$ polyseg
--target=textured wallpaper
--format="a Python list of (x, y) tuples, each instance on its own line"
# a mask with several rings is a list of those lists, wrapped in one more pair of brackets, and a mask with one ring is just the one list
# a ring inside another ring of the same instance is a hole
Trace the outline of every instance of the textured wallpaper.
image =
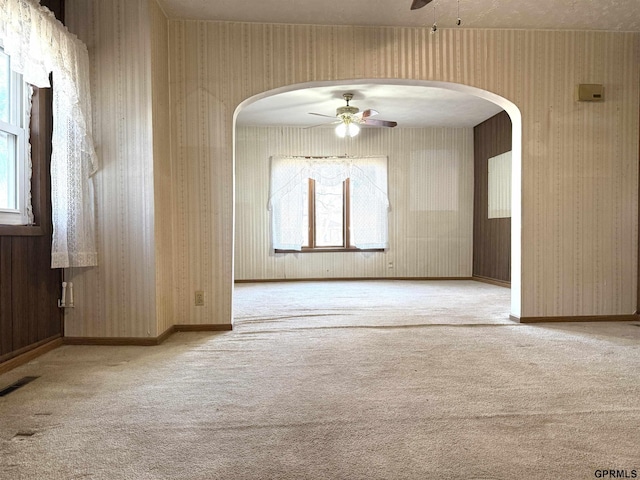
[(103, 1), (67, 0), (67, 21), (69, 28), (87, 44), (90, 56), (95, 140), (101, 166), (95, 177), (96, 183), (98, 268), (71, 269), (68, 278), (74, 282), (76, 308), (67, 310), (65, 320), (65, 335), (71, 337), (156, 337), (159, 333), (156, 300), (156, 239), (154, 219), (154, 161), (162, 158), (154, 155), (151, 56), (151, 19), (148, 1), (111, 0)]
[[(234, 221), (234, 111), (247, 98), (273, 90), (333, 81), (389, 80), (419, 82), (452, 82), (478, 88), (506, 98), (518, 107), (522, 116), (522, 177), (521, 304), (514, 313), (525, 316), (629, 314), (636, 310), (638, 215), (638, 124), (640, 35), (631, 33), (444, 29), (432, 36), (427, 28), (299, 26), (169, 20), (168, 24), (170, 153), (170, 170), (156, 134), (166, 129), (165, 119), (152, 119), (164, 108), (153, 100), (160, 76), (151, 48), (152, 13), (146, 0), (68, 0), (68, 25), (90, 46), (96, 141), (103, 166), (96, 179), (100, 268), (73, 272), (78, 308), (67, 316), (67, 336), (152, 336), (169, 323), (230, 323), (232, 316)], [(574, 90), (577, 83), (604, 83), (606, 101), (596, 104), (574, 102)], [(205, 291), (206, 307), (193, 307), (193, 291)], [(155, 292), (165, 292), (172, 287), (172, 300), (158, 300)], [(171, 257), (172, 281), (166, 278)], [(170, 223), (172, 242), (164, 235)], [(160, 178), (153, 171), (160, 164)]]
[(172, 205), (172, 187), (170, 147), (171, 143), (168, 50), (168, 24), (166, 16), (155, 0), (148, 0), (151, 20), (151, 61), (153, 140), (154, 218), (154, 240), (157, 253), (155, 258), (156, 278), (156, 312), (159, 335), (174, 324), (174, 301), (173, 290), (174, 282), (173, 227), (174, 219)]
[[(375, 277), (471, 277), (473, 204), (473, 128), (430, 128), (363, 129), (354, 139), (339, 139), (332, 128), (303, 129), (295, 128), (242, 127), (236, 131), (236, 210), (235, 279), (252, 279)], [(388, 187), (391, 210), (389, 214), (389, 249), (383, 253), (349, 253), (271, 254), (269, 249), (270, 221), (266, 207), (269, 188), (269, 157), (276, 154), (295, 155), (348, 155), (352, 156), (383, 155), (388, 157)]]
[[(217, 322), (230, 317), (233, 229), (233, 112), (240, 103), (251, 96), (292, 85), (327, 81), (377, 79), (453, 82), (479, 88), (506, 98), (518, 107), (522, 116), (522, 258), (513, 273), (522, 272), (520, 281), (512, 280), (522, 299), (514, 314), (528, 316), (631, 314), (636, 309), (638, 116), (640, 35), (628, 33), (442, 29), (436, 36), (420, 28), (332, 27), (169, 21), (172, 111), (172, 160), (179, 193), (175, 205), (179, 230), (178, 249), (181, 282), (193, 288), (201, 282), (211, 289), (222, 309), (216, 311)], [(577, 83), (604, 83), (607, 99), (603, 104), (576, 103), (573, 94)], [(188, 292), (179, 292), (178, 302), (182, 302)]]

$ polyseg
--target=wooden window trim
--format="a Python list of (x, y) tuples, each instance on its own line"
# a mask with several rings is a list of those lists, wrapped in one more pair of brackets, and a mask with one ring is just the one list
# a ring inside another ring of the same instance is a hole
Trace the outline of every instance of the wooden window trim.
[(315, 228), (315, 180), (309, 179), (308, 195), (309, 201), (309, 210), (308, 214), (309, 222), (309, 235), (308, 242), (310, 246), (302, 247), (301, 250), (292, 250), (276, 249), (274, 253), (326, 253), (349, 252), (384, 252), (384, 249), (360, 249), (354, 246), (350, 245), (350, 224), (351, 220), (350, 213), (350, 180), (348, 177), (343, 183), (343, 245), (332, 247), (316, 247)]

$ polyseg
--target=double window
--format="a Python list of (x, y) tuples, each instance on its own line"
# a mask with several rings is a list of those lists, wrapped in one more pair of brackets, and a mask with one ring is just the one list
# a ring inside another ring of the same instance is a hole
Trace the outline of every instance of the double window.
[(24, 225), (32, 222), (30, 210), (30, 165), (28, 151), (29, 106), (30, 102), (27, 96), (31, 89), (22, 81), (22, 76), (12, 71), (10, 67), (10, 58), (0, 46), (0, 224), (13, 225)]
[(388, 248), (387, 157), (344, 158), (340, 157), (323, 157), (319, 158), (274, 156), (271, 160), (271, 173), (269, 207), (271, 218), (272, 249), (277, 252), (346, 251), (381, 250)]

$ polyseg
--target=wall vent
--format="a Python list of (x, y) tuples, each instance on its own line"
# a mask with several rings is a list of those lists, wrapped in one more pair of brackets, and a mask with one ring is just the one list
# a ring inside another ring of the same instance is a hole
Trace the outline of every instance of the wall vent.
[(1, 390), (0, 391), (0, 397), (3, 397), (11, 393), (25, 385), (39, 378), (38, 376), (28, 376), (24, 377), (10, 385)]

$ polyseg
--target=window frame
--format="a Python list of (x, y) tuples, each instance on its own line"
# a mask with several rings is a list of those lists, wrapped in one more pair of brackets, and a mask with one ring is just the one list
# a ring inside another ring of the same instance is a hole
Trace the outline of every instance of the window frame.
[(30, 225), (20, 225), (0, 224), (0, 237), (9, 236), (41, 236), (50, 234), (52, 230), (50, 193), (51, 183), (48, 168), (50, 162), (52, 145), (51, 140), (53, 127), (52, 112), (52, 88), (46, 88), (40, 89), (33, 87), (31, 116), (29, 128), (29, 142), (31, 146), (31, 199), (34, 223)]
[(309, 198), (308, 213), (309, 222), (308, 233), (308, 246), (302, 246), (301, 250), (275, 249), (275, 253), (325, 253), (348, 252), (384, 252), (385, 250), (381, 248), (367, 249), (361, 249), (351, 245), (350, 233), (351, 211), (350, 177), (343, 181), (343, 246), (316, 246), (316, 229), (315, 222), (316, 218), (315, 199), (315, 180), (309, 177), (308, 182), (308, 200)]
[[(55, 87), (51, 73), (49, 77), (50, 88), (39, 88), (32, 86), (30, 122), (28, 128), (31, 151), (31, 204), (33, 216), (33, 225), (14, 225), (0, 224), (0, 237), (29, 237), (46, 236), (51, 240), (53, 229), (51, 197), (51, 181), (50, 168), (52, 153), (53, 116), (53, 91)], [(41, 5), (51, 10), (60, 22), (65, 23), (65, 0), (41, 0)]]
[(13, 154), (13, 164), (10, 168), (13, 181), (8, 182), (15, 202), (14, 208), (0, 208), (0, 225), (29, 225), (27, 198), (26, 192), (30, 190), (28, 162), (28, 138), (29, 128), (27, 124), (25, 110), (29, 104), (30, 99), (28, 97), (29, 87), (23, 80), (22, 76), (11, 69), (11, 58), (4, 50), (0, 41), (0, 52), (6, 59), (2, 66), (3, 70), (6, 68), (8, 84), (8, 118), (4, 120), (0, 119), (0, 131), (14, 139)]

